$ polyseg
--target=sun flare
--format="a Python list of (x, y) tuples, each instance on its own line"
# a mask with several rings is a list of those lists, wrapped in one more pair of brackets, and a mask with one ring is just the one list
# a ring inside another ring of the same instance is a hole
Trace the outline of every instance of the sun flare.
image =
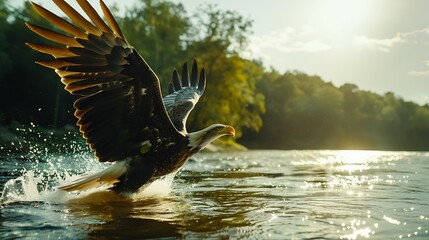
[(319, 10), (315, 9), (315, 11), (321, 11), (316, 15), (322, 14), (323, 18), (321, 21), (324, 25), (323, 27), (337, 37), (340, 35), (342, 35), (353, 32), (356, 27), (365, 23), (369, 19), (371, 15), (370, 11), (373, 4), (368, 1), (346, 0), (331, 0), (329, 1), (322, 1), (322, 6)]
[(373, 151), (357, 150), (343, 150), (345, 151), (340, 151), (339, 158), (340, 156), (341, 162), (342, 162), (346, 164), (365, 164), (372, 160), (373, 160), (373, 158), (376, 154), (377, 153)]
[(368, 169), (368, 163), (374, 161), (375, 158), (377, 154), (378, 153), (374, 151), (356, 150), (345, 150), (340, 152), (338, 156), (338, 162), (341, 163), (340, 165), (335, 168), (339, 171), (343, 171), (351, 173), (352, 172), (358, 171), (362, 171)]

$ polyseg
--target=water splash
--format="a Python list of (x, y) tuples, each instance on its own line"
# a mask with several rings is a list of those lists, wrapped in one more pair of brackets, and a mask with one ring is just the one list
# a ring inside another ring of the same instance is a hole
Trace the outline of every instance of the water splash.
[(27, 171), (24, 175), (17, 178), (9, 180), (5, 185), (1, 197), (1, 202), (7, 203), (15, 201), (38, 201), (40, 196), (41, 191), (39, 191), (38, 186), (38, 182), (40, 182), (42, 178), (34, 176), (34, 171)]
[[(115, 197), (108, 193), (106, 186), (82, 192), (74, 193), (68, 193), (60, 190), (56, 190), (56, 186), (61, 185), (76, 178), (82, 173), (95, 172), (99, 171), (107, 167), (106, 164), (100, 163), (96, 160), (92, 152), (86, 145), (78, 133), (67, 128), (55, 132), (32, 125), (31, 127), (16, 127), (16, 136), (11, 137), (11, 141), (5, 144), (0, 142), (1, 151), (0, 156), (4, 154), (4, 158), (9, 160), (13, 159), (17, 161), (0, 161), (0, 167), (4, 167), (8, 169), (13, 169), (3, 187), (0, 199), (0, 203), (6, 204), (16, 202), (39, 201), (57, 203), (63, 203), (71, 201), (80, 201), (95, 202), (106, 198), (112, 201), (115, 201), (124, 197)], [(166, 196), (172, 191), (172, 182), (175, 174), (171, 174), (151, 184), (145, 190), (125, 197), (133, 200), (159, 196), (161, 197)], [(10, 167), (7, 162), (21, 162)], [(100, 198), (99, 194), (107, 194), (109, 197)]]
[(155, 181), (144, 189), (136, 193), (131, 195), (132, 198), (136, 200), (154, 197), (163, 197), (168, 196), (171, 192), (174, 178), (177, 172), (175, 172), (160, 178), (161, 179)]
[(64, 174), (56, 174), (47, 178), (41, 175), (37, 175), (34, 170), (28, 170), (21, 176), (7, 181), (2, 192), (0, 199), (0, 203), (7, 204), (15, 202), (31, 202), (38, 201), (54, 203), (80, 202), (81, 203), (111, 202), (127, 200), (136, 201), (149, 198), (165, 197), (169, 195), (172, 190), (172, 185), (175, 173), (166, 176), (154, 182), (140, 191), (136, 193), (125, 195), (120, 195), (108, 190), (108, 186), (102, 186), (84, 191), (80, 192), (68, 192), (56, 189), (55, 186), (61, 185), (79, 176), (77, 175), (69, 175), (65, 177), (61, 176)]

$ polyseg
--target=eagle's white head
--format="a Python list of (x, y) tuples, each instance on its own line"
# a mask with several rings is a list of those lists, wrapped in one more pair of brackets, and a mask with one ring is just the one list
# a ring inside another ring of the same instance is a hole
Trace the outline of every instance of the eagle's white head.
[(214, 124), (202, 130), (195, 132), (189, 133), (188, 136), (189, 142), (188, 146), (194, 148), (198, 147), (201, 149), (205, 148), (208, 144), (220, 137), (223, 136), (228, 135), (235, 136), (235, 129), (231, 126), (220, 124)]

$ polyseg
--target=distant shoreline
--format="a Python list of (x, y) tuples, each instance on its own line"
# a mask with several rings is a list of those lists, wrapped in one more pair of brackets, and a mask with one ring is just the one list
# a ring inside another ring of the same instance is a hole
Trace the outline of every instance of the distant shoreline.
[[(8, 125), (0, 125), (0, 152), (4, 152), (19, 153), (28, 151), (33, 145), (37, 145), (40, 148), (47, 148), (53, 151), (65, 151), (67, 147), (66, 142), (72, 142), (84, 148), (87, 147), (85, 141), (82, 137), (77, 127), (70, 125), (66, 125), (60, 128), (54, 128), (28, 125), (24, 125), (17, 122), (14, 122)], [(286, 146), (280, 147), (268, 142), (260, 143), (255, 141), (251, 143), (242, 142), (239, 138), (236, 142), (232, 141), (216, 141), (208, 146), (205, 150), (207, 152), (222, 152), (235, 151), (258, 150), (357, 150), (380, 151), (429, 151), (429, 145), (427, 149), (411, 148), (393, 148), (370, 146), (357, 148), (336, 146), (329, 148), (322, 148), (310, 145), (307, 147), (296, 147)]]

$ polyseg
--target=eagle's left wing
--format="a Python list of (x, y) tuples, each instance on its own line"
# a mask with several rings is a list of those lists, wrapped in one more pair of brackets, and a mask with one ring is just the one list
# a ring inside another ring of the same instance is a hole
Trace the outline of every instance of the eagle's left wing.
[(173, 75), (173, 81), (169, 83), (168, 92), (169, 94), (163, 98), (164, 104), (171, 120), (178, 131), (186, 132), (186, 121), (190, 113), (202, 95), (205, 89), (206, 83), (206, 79), (204, 69), (202, 68), (198, 77), (198, 68), (196, 60), (194, 60), (191, 73), (191, 76), (189, 76), (188, 66), (187, 62), (183, 65), (182, 72), (182, 78), (180, 82), (179, 76), (177, 70), (174, 70)]
[(167, 140), (172, 141), (183, 138), (183, 134), (178, 132), (170, 120), (163, 104), (158, 78), (146, 62), (126, 40), (113, 16), (102, 0), (99, 1), (107, 23), (103, 20), (86, 0), (76, 0), (89, 18), (90, 22), (63, 0), (52, 0), (72, 20), (72, 24), (33, 2), (33, 6), (40, 15), (63, 31), (65, 34), (60, 33), (27, 23), (28, 27), (37, 34), (60, 45), (50, 45), (27, 43), (34, 50), (54, 56), (52, 59), (36, 62), (44, 66), (54, 69), (66, 86), (65, 90), (78, 97), (73, 106), (76, 108), (75, 115), (78, 119), (77, 124), (90, 147), (94, 150), (99, 161), (103, 162), (107, 161), (111, 162), (124, 160), (130, 156), (148, 153)]

